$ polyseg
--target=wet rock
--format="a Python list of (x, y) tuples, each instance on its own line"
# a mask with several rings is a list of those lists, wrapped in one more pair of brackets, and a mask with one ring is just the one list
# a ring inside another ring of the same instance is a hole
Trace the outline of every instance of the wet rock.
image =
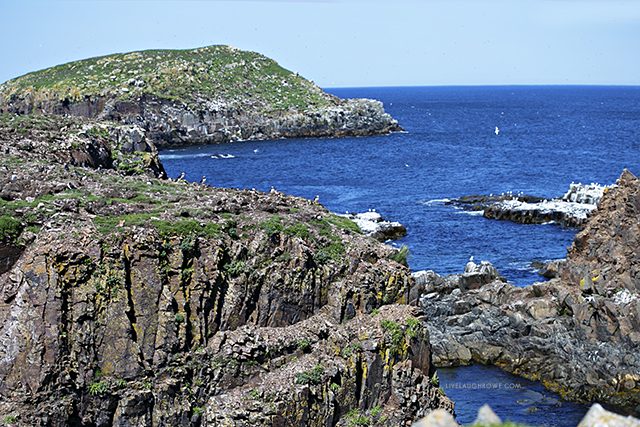
[(586, 224), (588, 214), (594, 210), (598, 202), (604, 193), (606, 187), (597, 184), (585, 185), (572, 183), (567, 193), (561, 197), (549, 200), (534, 196), (508, 193), (499, 195), (482, 196), (474, 195), (453, 200), (448, 203), (457, 205), (467, 210), (482, 211), (485, 218), (511, 221), (524, 224), (541, 224), (551, 222), (570, 227), (581, 228)]

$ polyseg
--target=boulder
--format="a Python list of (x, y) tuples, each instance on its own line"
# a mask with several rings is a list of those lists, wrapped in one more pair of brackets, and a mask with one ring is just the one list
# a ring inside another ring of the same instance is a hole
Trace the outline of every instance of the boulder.
[(460, 276), (459, 287), (463, 292), (472, 289), (477, 289), (486, 284), (501, 278), (496, 268), (488, 261), (483, 261), (479, 264), (475, 264), (473, 261), (469, 261), (465, 267), (464, 273)]

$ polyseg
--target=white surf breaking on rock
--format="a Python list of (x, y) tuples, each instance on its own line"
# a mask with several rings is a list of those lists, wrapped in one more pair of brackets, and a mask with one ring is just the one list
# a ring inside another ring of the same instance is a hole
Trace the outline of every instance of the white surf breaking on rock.
[(598, 202), (603, 195), (607, 186), (592, 183), (589, 185), (571, 183), (569, 191), (561, 197), (536, 203), (530, 203), (517, 200), (507, 200), (497, 203), (503, 210), (520, 211), (539, 211), (543, 214), (550, 214), (555, 212), (559, 212), (571, 217), (582, 219), (586, 219), (588, 213), (596, 209)]

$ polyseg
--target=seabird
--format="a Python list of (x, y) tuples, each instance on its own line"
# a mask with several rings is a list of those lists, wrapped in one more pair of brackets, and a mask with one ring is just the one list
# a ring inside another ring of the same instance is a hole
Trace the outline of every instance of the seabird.
[(495, 130), (495, 134), (498, 135), (499, 133), (499, 129), (496, 125)]
[(316, 196), (313, 201), (316, 203), (320, 202), (319, 201), (319, 195), (316, 195)]
[(206, 180), (206, 176), (203, 176), (201, 180), (200, 179), (200, 184), (202, 185), (204, 184)]
[(182, 174), (176, 179), (178, 180), (182, 180), (186, 174), (185, 172), (180, 173)]
[(254, 153), (257, 153), (258, 151), (258, 149), (256, 149), (255, 148)]

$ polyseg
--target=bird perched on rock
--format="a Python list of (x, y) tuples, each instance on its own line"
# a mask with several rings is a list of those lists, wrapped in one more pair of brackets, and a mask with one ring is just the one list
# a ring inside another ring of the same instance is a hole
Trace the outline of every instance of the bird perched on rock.
[(206, 176), (203, 176), (201, 180), (200, 179), (200, 184), (203, 185), (204, 185), (204, 184), (206, 180)]
[(180, 176), (177, 179), (178, 181), (183, 179), (186, 174), (185, 172), (182, 172)]
[(313, 202), (318, 203), (319, 203), (319, 195), (318, 195), (314, 198)]

